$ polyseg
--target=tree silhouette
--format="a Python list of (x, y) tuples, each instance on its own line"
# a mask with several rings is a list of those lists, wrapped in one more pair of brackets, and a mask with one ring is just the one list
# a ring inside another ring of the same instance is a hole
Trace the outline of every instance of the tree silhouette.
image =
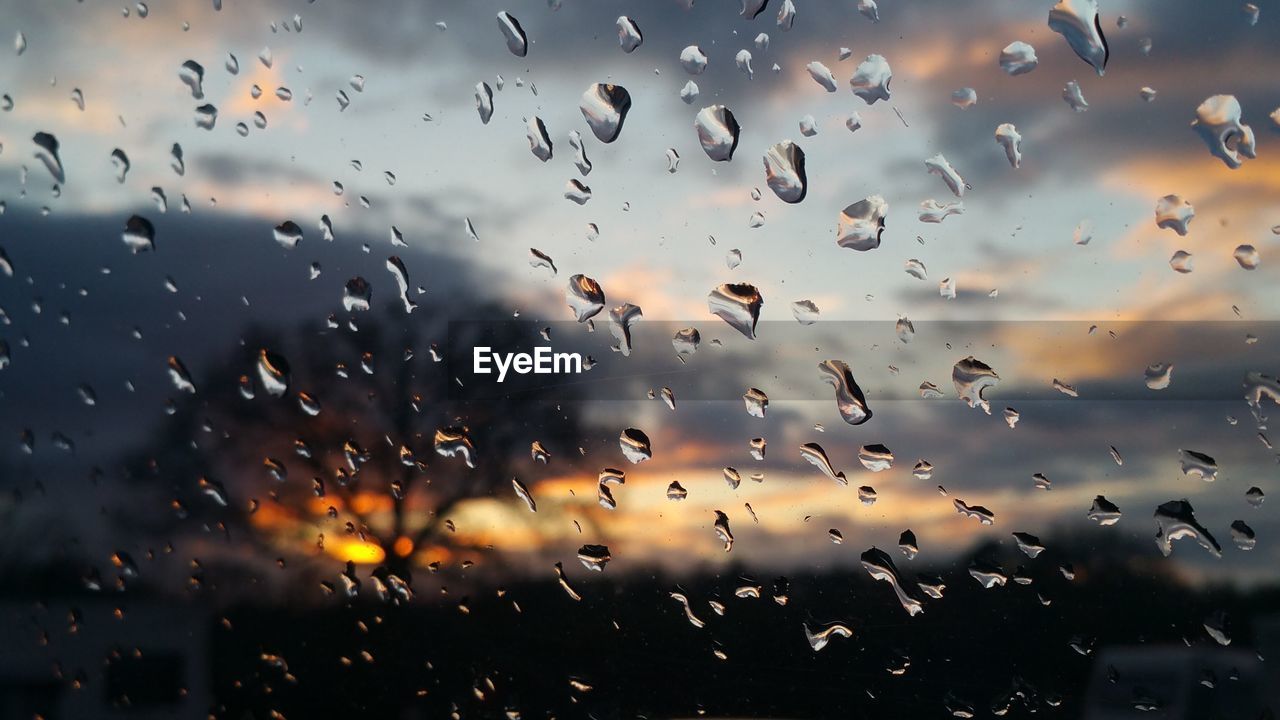
[[(253, 559), (280, 562), (324, 554), (376, 566), (374, 585), (382, 593), (405, 597), (413, 568), (449, 558), (466, 543), (454, 533), (449, 514), (466, 500), (494, 495), (520, 505), (522, 516), (534, 521), (512, 489), (512, 478), (533, 464), (529, 447), (537, 439), (558, 456), (556, 462), (574, 463), (580, 428), (572, 413), (561, 408), (570, 390), (528, 391), (474, 402), (449, 391), (448, 365), (439, 346), (448, 340), (465, 347), (480, 326), (469, 323), (449, 329), (447, 318), (424, 307), (411, 314), (391, 307), (337, 322), (332, 316), (322, 329), (300, 328), (284, 333), (253, 327), (233, 353), (171, 404), (171, 416), (150, 444), (126, 462), (126, 474), (151, 492), (150, 504), (165, 504), (171, 512), (150, 514), (133, 508), (117, 513), (117, 521), (162, 536), (197, 534), (222, 539), (220, 544), (204, 543), (202, 560), (192, 562), (191, 584), (202, 587), (211, 559), (219, 555), (242, 571)], [(487, 339), (514, 344), (529, 341), (518, 324), (493, 322), (483, 325)], [(437, 436), (456, 436), (464, 451), (448, 456), (437, 452)], [(351, 563), (347, 572), (326, 587), (353, 592), (358, 585)], [(498, 308), (469, 306), (469, 317), (499, 319)], [(281, 374), (288, 387), (263, 382), (263, 363)], [(333, 580), (333, 564), (313, 569)]]

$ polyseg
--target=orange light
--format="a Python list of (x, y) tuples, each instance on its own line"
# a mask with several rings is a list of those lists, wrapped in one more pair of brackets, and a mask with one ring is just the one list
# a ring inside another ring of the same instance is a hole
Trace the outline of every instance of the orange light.
[(390, 509), (391, 505), (391, 500), (389, 496), (380, 493), (364, 492), (360, 492), (349, 499), (349, 506), (353, 512), (363, 515), (367, 515), (375, 511), (385, 511)]
[(398, 557), (407, 557), (414, 551), (414, 544), (412, 540), (406, 536), (400, 536), (395, 541), (393, 545), (393, 550)]
[(430, 546), (420, 552), (418, 562), (424, 565), (428, 565), (434, 562), (442, 563), (447, 563), (454, 555), (446, 548), (439, 546)]
[(297, 523), (297, 517), (292, 511), (273, 502), (268, 502), (260, 505), (257, 512), (250, 516), (250, 521), (253, 526), (259, 528), (278, 528)]
[(344, 537), (345, 538), (333, 538), (326, 542), (325, 548), (327, 552), (342, 561), (365, 565), (381, 563), (385, 558), (385, 551), (377, 544)]

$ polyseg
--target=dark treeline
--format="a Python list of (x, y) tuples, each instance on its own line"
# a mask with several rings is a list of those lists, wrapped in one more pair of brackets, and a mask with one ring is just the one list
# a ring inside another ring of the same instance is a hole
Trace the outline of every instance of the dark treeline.
[[(972, 555), (1000, 565), (1011, 577), (1007, 586), (983, 589), (964, 566), (917, 568), (897, 562), (906, 579), (919, 569), (938, 573), (947, 583), (944, 599), (927, 601), (923, 614), (909, 618), (885, 583), (874, 582), (860, 568), (780, 577), (730, 573), (677, 578), (656, 574), (611, 577), (609, 571), (573, 585), (582, 600), (574, 601), (551, 574), (497, 588), (442, 575), (414, 574), (415, 598), (407, 603), (377, 602), (368, 582), (356, 598), (300, 607), (267, 600), (209, 611), (213, 718), (313, 717), (500, 717), (511, 711), (523, 717), (859, 717), (874, 718), (945, 717), (971, 709), (975, 717), (1012, 716), (1082, 717), (1094, 664), (1107, 648), (1122, 646), (1219, 649), (1202, 624), (1216, 613), (1225, 612), (1234, 647), (1256, 648), (1266, 666), (1266, 648), (1256, 643), (1255, 621), (1275, 618), (1280, 589), (1193, 588), (1133, 561), (1134, 553), (1071, 551), (1053, 544), (1035, 561), (1023, 558), (1025, 585), (1012, 580), (1018, 557), (998, 546), (979, 547)], [(21, 585), (27, 598), (73, 603), (86, 592), (71, 573), (34, 575)], [(1267, 717), (1258, 686), (1223, 679), (1212, 689), (1196, 683), (1191, 694), (1231, 693), (1250, 712), (1233, 720)], [(815, 631), (838, 620), (854, 631), (815, 652), (806, 639), (805, 624)], [(1123, 697), (1163, 701), (1124, 668), (1110, 670)], [(138, 588), (105, 596), (126, 605), (150, 595)], [(671, 591), (684, 593), (703, 628), (694, 627)], [(1093, 558), (1074, 565), (1074, 580), (1063, 575), (1061, 557)], [(217, 600), (192, 589), (191, 601), (211, 609)], [(759, 599), (735, 596), (742, 586), (759, 586)], [(711, 609), (710, 600), (724, 604), (723, 617)]]

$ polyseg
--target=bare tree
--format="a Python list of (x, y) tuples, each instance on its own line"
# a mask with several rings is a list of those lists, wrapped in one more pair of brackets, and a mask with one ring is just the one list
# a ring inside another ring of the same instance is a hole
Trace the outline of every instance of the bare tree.
[[(411, 314), (388, 308), (385, 312), (360, 314), (353, 325), (332, 320), (321, 330), (300, 329), (284, 334), (250, 330), (240, 347), (175, 403), (172, 418), (126, 466), (131, 478), (156, 490), (151, 503), (165, 502), (169, 513), (118, 512), (118, 520), (160, 534), (198, 534), (223, 540), (222, 547), (254, 552), (259, 558), (314, 557), (318, 546), (341, 544), (360, 549), (359, 561), (380, 565), (374, 577), (410, 582), (412, 566), (430, 563), (432, 552), (458, 548), (460, 542), (450, 529), (449, 514), (467, 499), (495, 495), (517, 501), (511, 478), (531, 463), (530, 442), (538, 440), (572, 463), (579, 440), (579, 422), (565, 407), (565, 391), (516, 393), (482, 402), (460, 399), (450, 391), (446, 365), (437, 355), (449, 336), (447, 319), (423, 308)], [(526, 340), (518, 327), (496, 323), (487, 328), (510, 335), (511, 344)], [(469, 308), (470, 317), (498, 317), (495, 308)], [(451, 341), (466, 344), (468, 328), (462, 327)], [(437, 444), (458, 452), (449, 457), (437, 452)]]

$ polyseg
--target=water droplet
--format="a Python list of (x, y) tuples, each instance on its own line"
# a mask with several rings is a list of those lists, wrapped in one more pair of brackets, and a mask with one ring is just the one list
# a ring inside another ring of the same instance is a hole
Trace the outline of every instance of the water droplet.
[(569, 131), (569, 140), (571, 148), (575, 151), (575, 164), (580, 173), (585, 176), (591, 172), (593, 165), (586, 155), (585, 148), (581, 134), (575, 130)]
[(570, 308), (574, 313), (577, 321), (582, 324), (596, 315), (603, 309), (605, 302), (605, 294), (597, 281), (584, 275), (577, 274), (570, 277), (566, 293), (566, 300)]
[(668, 387), (663, 387), (660, 391), (660, 396), (669, 409), (674, 411), (676, 403), (675, 400), (675, 396), (672, 390)]
[(180, 359), (175, 356), (168, 357), (168, 365), (170, 377), (175, 387), (179, 391), (194, 394), (196, 389), (189, 372)]
[(468, 468), (476, 468), (476, 451), (468, 430), (465, 426), (442, 427), (435, 432), (433, 442), (435, 451), (440, 455), (446, 457), (461, 457)]
[(686, 618), (691, 625), (696, 628), (703, 628), (706, 624), (696, 616), (687, 597), (684, 593), (674, 591), (669, 593), (670, 597), (677, 601), (683, 608)]
[(891, 468), (894, 460), (894, 455), (887, 447), (881, 444), (863, 445), (859, 450), (858, 458), (862, 465), (871, 472), (881, 472)]
[(682, 88), (679, 94), (682, 101), (687, 104), (692, 104), (697, 98), (700, 92), (697, 84), (693, 80), (688, 80)]
[(1013, 532), (1013, 536), (1019, 549), (1030, 558), (1034, 559), (1045, 549), (1039, 538), (1034, 535), (1023, 532)]
[(272, 397), (281, 398), (288, 390), (291, 379), (291, 373), (289, 364), (285, 358), (264, 348), (259, 351), (256, 367), (258, 377), (265, 391)]
[(1028, 73), (1035, 69), (1038, 63), (1034, 48), (1030, 45), (1021, 41), (1015, 41), (1002, 49), (999, 58), (999, 65), (1006, 74), (1013, 76)]
[(730, 161), (737, 146), (740, 132), (740, 128), (732, 112), (723, 105), (714, 105), (703, 108), (696, 114), (694, 124), (702, 148), (710, 159), (717, 162)]
[(806, 639), (814, 652), (820, 651), (826, 647), (833, 637), (849, 638), (853, 637), (853, 631), (847, 626), (839, 622), (831, 624), (816, 632), (812, 631), (807, 623), (803, 623)]
[(612, 559), (608, 546), (587, 544), (581, 547), (578, 551), (577, 556), (579, 560), (588, 571), (600, 572), (604, 571), (606, 564)]
[(189, 87), (193, 99), (200, 100), (204, 98), (202, 83), (204, 75), (204, 69), (202, 65), (194, 60), (187, 60), (181, 66), (179, 72), (179, 78), (183, 83)]
[(550, 160), (553, 155), (553, 145), (543, 121), (538, 116), (532, 116), (527, 121), (526, 130), (531, 152), (537, 158), (543, 162)]
[(800, 203), (807, 195), (807, 178), (805, 170), (805, 155), (802, 149), (788, 140), (772, 146), (763, 158), (766, 174), (767, 184), (777, 197), (787, 203)]
[(1260, 257), (1258, 252), (1253, 245), (1244, 244), (1237, 247), (1234, 251), (1233, 256), (1242, 269), (1249, 270), (1254, 270), (1260, 265)]
[(203, 476), (198, 479), (197, 484), (201, 493), (212, 500), (218, 505), (226, 508), (229, 504), (229, 499), (224, 486), (221, 482)]
[(928, 480), (932, 478), (934, 467), (929, 461), (922, 459), (916, 463), (912, 471), (914, 478), (921, 480)]
[(209, 104), (204, 104), (195, 108), (195, 126), (201, 129), (211, 130), (215, 127), (218, 115), (218, 111), (215, 105)]
[(795, 19), (797, 13), (796, 8), (792, 0), (783, 0), (776, 19), (776, 23), (779, 28), (784, 31), (789, 31), (793, 27)]
[(294, 221), (287, 220), (274, 228), (273, 235), (276, 242), (286, 249), (292, 249), (296, 248), (303, 238), (303, 231)]
[(985, 395), (986, 390), (997, 385), (1000, 379), (997, 373), (989, 366), (970, 355), (956, 363), (953, 367), (952, 378), (957, 394), (970, 408), (981, 407), (986, 413), (990, 415), (990, 407), (989, 402)]
[(562, 563), (556, 562), (554, 566), (558, 583), (570, 598), (575, 601), (581, 601), (582, 597), (570, 584), (564, 571)]
[(892, 72), (887, 61), (882, 55), (873, 54), (867, 56), (865, 60), (859, 64), (850, 80), (850, 85), (854, 95), (864, 100), (869, 106), (879, 100), (889, 101), (890, 97), (889, 85), (892, 78)]
[(1234, 520), (1230, 527), (1233, 541), (1240, 550), (1247, 551), (1254, 549), (1256, 545), (1256, 538), (1255, 533), (1249, 525), (1241, 520)]
[(910, 320), (904, 316), (900, 316), (895, 323), (895, 331), (899, 341), (905, 344), (910, 343), (914, 337), (915, 333), (914, 327)]
[(937, 224), (942, 222), (947, 216), (964, 214), (965, 209), (964, 203), (960, 201), (941, 203), (933, 199), (928, 199), (920, 203), (920, 210), (918, 218), (921, 222)]
[(1181, 236), (1185, 236), (1188, 232), (1188, 225), (1195, 216), (1195, 212), (1191, 203), (1176, 195), (1165, 195), (1158, 200), (1155, 207), (1155, 218), (1157, 227), (1163, 229), (1171, 229)]
[(752, 387), (742, 396), (746, 411), (751, 417), (761, 418), (765, 417), (769, 402), (768, 396), (762, 390)]
[(723, 542), (725, 552), (731, 551), (734, 542), (734, 538), (730, 529), (727, 515), (719, 510), (714, 510), (715, 518), (714, 529), (717, 537)]
[(838, 246), (858, 251), (867, 251), (879, 248), (889, 206), (881, 195), (872, 195), (844, 208), (838, 219), (836, 242)]
[(679, 167), (680, 157), (675, 148), (668, 148), (666, 151), (666, 157), (668, 164), (667, 172), (672, 174), (676, 173)]
[(909, 528), (901, 533), (898, 542), (899, 548), (907, 559), (911, 560), (919, 554), (919, 548), (915, 534)]
[(1243, 162), (1242, 158), (1256, 158), (1255, 136), (1251, 127), (1241, 122), (1241, 105), (1234, 95), (1215, 95), (1208, 98), (1197, 107), (1196, 118), (1191, 125), (1208, 146), (1211, 154), (1220, 159), (1230, 168), (1235, 169), (1240, 167)]
[(592, 198), (592, 192), (591, 188), (575, 178), (571, 178), (566, 183), (564, 197), (579, 205), (583, 205)]
[(924, 160), (926, 169), (931, 174), (939, 176), (955, 196), (962, 198), (967, 187), (966, 183), (958, 173), (941, 153)]
[(1154, 363), (1147, 367), (1144, 374), (1146, 386), (1150, 389), (1155, 390), (1162, 390), (1167, 388), (1171, 381), (1171, 376), (1174, 366), (1169, 363)]
[(1067, 82), (1063, 90), (1062, 97), (1075, 112), (1085, 112), (1090, 106), (1083, 96), (1081, 86), (1074, 80)]
[(1221, 547), (1208, 530), (1199, 524), (1194, 515), (1194, 511), (1188, 500), (1173, 500), (1160, 505), (1156, 510), (1154, 516), (1157, 523), (1156, 543), (1162, 554), (1167, 557), (1171, 554), (1173, 541), (1185, 538), (1192, 538), (1215, 557), (1221, 557)]
[(682, 329), (676, 332), (673, 337), (672, 342), (673, 347), (678, 356), (683, 360), (684, 357), (693, 355), (697, 350), (700, 343), (700, 332), (695, 328), (690, 327)]
[(684, 48), (681, 52), (679, 57), (679, 61), (685, 71), (692, 75), (701, 75), (705, 70), (708, 63), (708, 58), (697, 45), (691, 45)]
[(626, 16), (618, 16), (616, 23), (619, 43), (623, 51), (629, 54), (639, 47), (643, 41), (643, 36), (637, 24), (630, 18)]
[(506, 11), (502, 11), (497, 14), (497, 21), (499, 28), (505, 39), (508, 50), (517, 57), (526, 57), (528, 48), (528, 41), (525, 32), (517, 19)]
[(755, 79), (755, 73), (751, 66), (751, 51), (745, 48), (737, 51), (737, 55), (733, 56), (733, 62), (744, 76), (748, 79)]
[(649, 437), (641, 430), (634, 428), (628, 428), (623, 430), (619, 438), (619, 446), (625, 458), (633, 464), (641, 463), (652, 458), (652, 451)]
[(111, 161), (116, 171), (116, 178), (119, 183), (124, 183), (131, 166), (129, 159), (123, 150), (116, 148), (111, 153)]
[(906, 261), (904, 265), (905, 272), (916, 279), (923, 280), (927, 280), (927, 273), (925, 265), (919, 260), (914, 258)]
[(873, 579), (889, 583), (902, 607), (911, 617), (924, 612), (923, 603), (912, 594), (902, 583), (897, 570), (891, 558), (883, 551), (873, 547), (861, 554), (861, 563)]
[(1157, 96), (1157, 91), (1149, 86), (1145, 86), (1140, 88), (1139, 95), (1144, 102), (1152, 102)]
[(878, 497), (874, 487), (864, 485), (859, 487), (857, 491), (859, 501), (865, 506), (869, 506), (874, 505)]
[(529, 248), (531, 258), (529, 262), (531, 267), (536, 268), (548, 268), (554, 277), (557, 273), (557, 269), (554, 262), (551, 257), (535, 248)]
[(1095, 521), (1101, 526), (1109, 526), (1114, 525), (1120, 520), (1122, 513), (1118, 507), (1101, 495), (1095, 497), (1087, 516), (1089, 519)]
[(1020, 145), (1022, 138), (1013, 124), (1003, 123), (996, 128), (995, 135), (996, 142), (1004, 148), (1008, 160), (1011, 166), (1016, 169), (1020, 167), (1021, 157)]
[(818, 61), (812, 61), (806, 67), (806, 69), (813, 80), (830, 93), (836, 92), (838, 88), (838, 84), (836, 79), (829, 68), (824, 64)]
[(793, 317), (802, 325), (812, 325), (818, 321), (820, 314), (820, 310), (811, 300), (801, 300), (793, 302), (791, 306)]
[(580, 109), (594, 135), (603, 143), (610, 143), (617, 139), (623, 127), (624, 122), (631, 107), (631, 97), (627, 90), (620, 85), (608, 84), (594, 84), (583, 93), (580, 102)]
[(530, 512), (538, 512), (538, 502), (533, 501), (535, 500), (524, 483), (520, 482), (520, 478), (511, 478), (511, 486), (515, 489), (517, 497), (525, 501), (525, 506), (528, 507)]
[(1206, 482), (1212, 482), (1216, 480), (1218, 469), (1215, 459), (1209, 455), (1190, 450), (1180, 449), (1179, 454), (1181, 471), (1185, 477), (1202, 480)]
[(62, 163), (59, 154), (60, 143), (55, 136), (46, 132), (37, 132), (33, 137), (33, 142), (37, 147), (36, 157), (40, 160), (57, 183), (65, 184), (66, 180)]
[(1256, 508), (1261, 507), (1265, 499), (1265, 493), (1259, 488), (1255, 486), (1250, 488), (1245, 494), (1247, 502), (1252, 506)]
[(985, 589), (990, 589), (997, 586), (1002, 587), (1007, 584), (1008, 577), (1001, 568), (991, 563), (975, 560), (968, 568), (969, 574)]
[(847, 485), (847, 480), (844, 472), (837, 472), (834, 468), (824, 449), (818, 443), (806, 443), (800, 446), (800, 453), (802, 458), (819, 469), (825, 476), (841, 485)]
[(390, 256), (386, 263), (386, 268), (391, 274), (396, 283), (398, 292), (406, 313), (410, 313), (417, 308), (417, 304), (409, 298), (409, 285), (408, 272), (402, 260), (397, 256)]
[(956, 498), (953, 501), (953, 505), (957, 512), (962, 515), (973, 518), (978, 520), (981, 525), (994, 525), (994, 513), (982, 506), (978, 505), (970, 505), (960, 499)]
[(756, 339), (755, 330), (763, 300), (757, 288), (748, 284), (721, 284), (708, 295), (708, 307), (710, 312), (720, 318), (748, 339)]
[(155, 235), (154, 227), (150, 221), (140, 215), (133, 215), (127, 220), (122, 235), (122, 239), (126, 246), (135, 254), (146, 251), (151, 251), (155, 249), (154, 239)]
[(843, 420), (850, 425), (860, 425), (871, 419), (872, 415), (862, 391), (856, 382), (848, 365), (841, 360), (826, 360), (818, 364), (821, 379), (833, 387), (837, 408)]
[(1099, 76), (1102, 76), (1109, 56), (1109, 49), (1100, 23), (1097, 0), (1061, 0), (1051, 9), (1048, 18), (1048, 27), (1063, 36), (1077, 56), (1093, 67)]
[(731, 249), (726, 255), (726, 265), (730, 270), (735, 269), (741, 265), (742, 259), (742, 252), (738, 249)]
[(1177, 250), (1169, 260), (1170, 267), (1175, 271), (1182, 274), (1191, 273), (1194, 269), (1194, 260), (1191, 254), (1182, 250)]
[(479, 82), (475, 87), (475, 104), (477, 112), (483, 124), (488, 124), (494, 112), (492, 88), (486, 82)]
[(951, 100), (952, 104), (961, 109), (967, 109), (977, 104), (978, 98), (976, 91), (972, 88), (968, 87), (964, 87), (953, 91), (951, 95)]

